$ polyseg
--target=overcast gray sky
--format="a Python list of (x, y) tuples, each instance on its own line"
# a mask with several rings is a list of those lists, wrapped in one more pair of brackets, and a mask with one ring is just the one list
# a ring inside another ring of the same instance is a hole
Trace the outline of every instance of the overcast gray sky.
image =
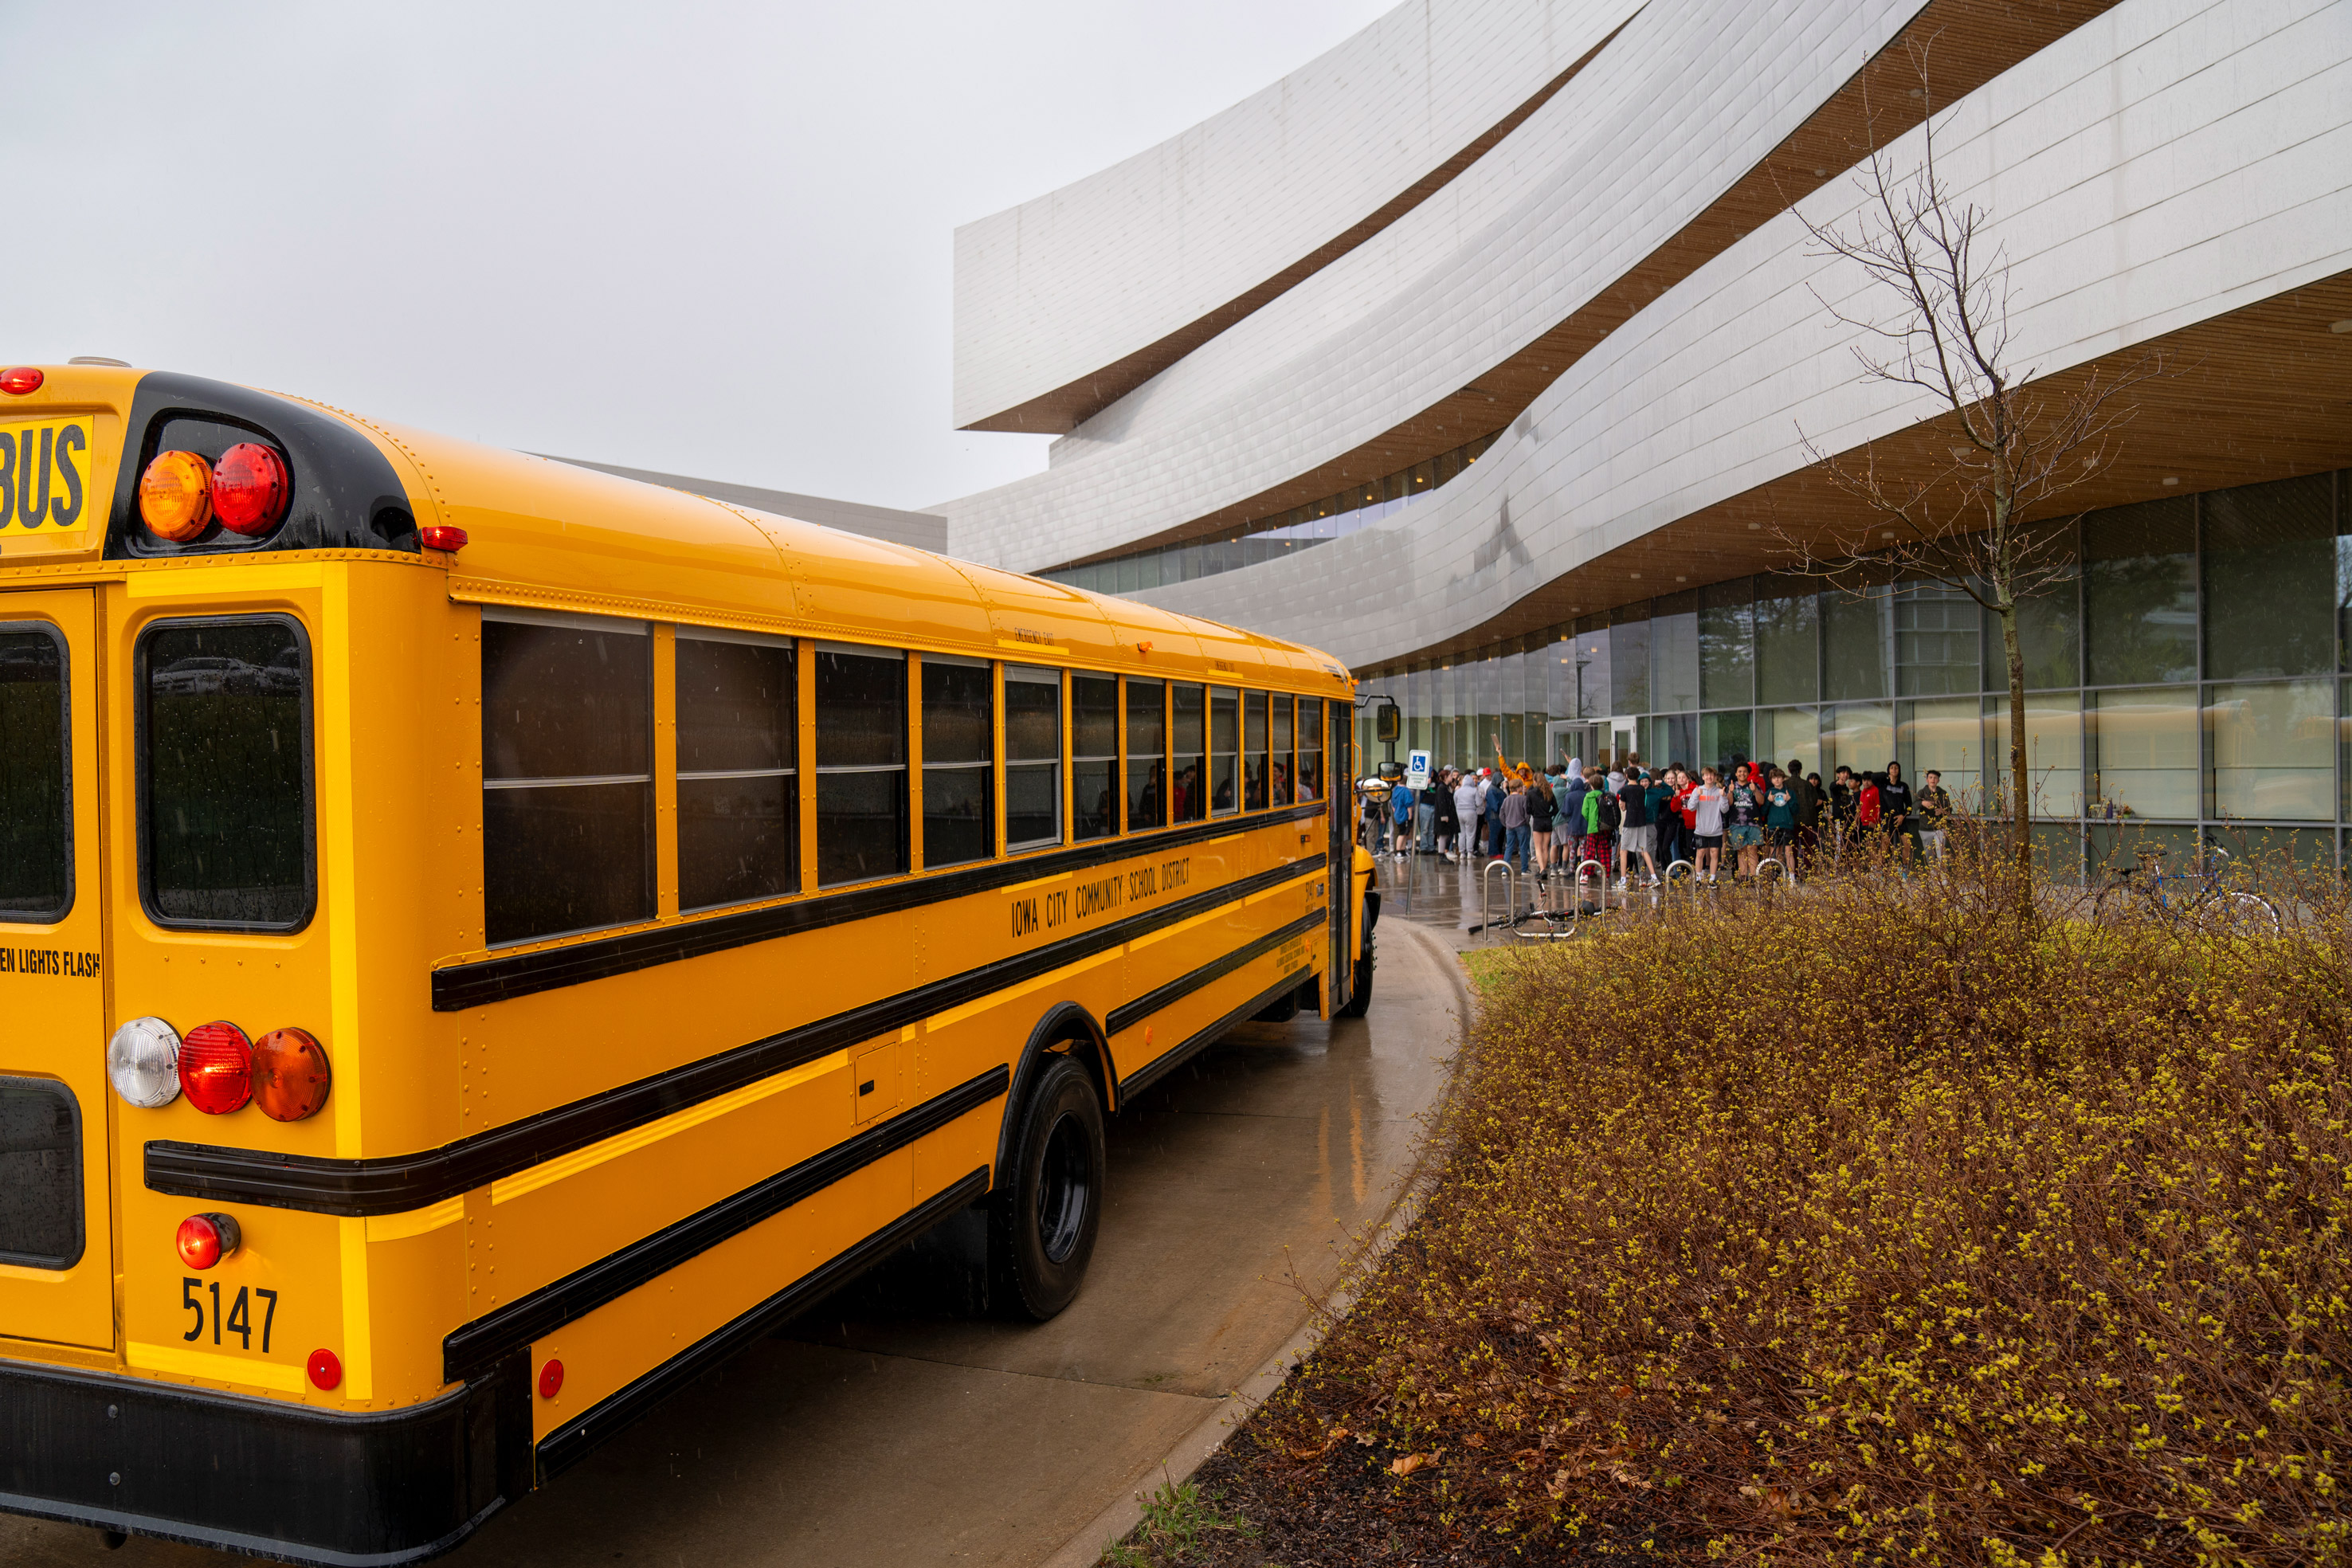
[(506, 446), (910, 508), (964, 494), (1043, 468), (1045, 437), (959, 433), (950, 427), (952, 228), (1148, 148), (1278, 78), (1370, 22), (1391, 0), (1191, 0), (1181, 5), (1043, 0), (958, 4), (101, 5), (0, 0), (10, 239), (0, 256), (0, 362), (100, 354), (301, 394), (373, 416)]

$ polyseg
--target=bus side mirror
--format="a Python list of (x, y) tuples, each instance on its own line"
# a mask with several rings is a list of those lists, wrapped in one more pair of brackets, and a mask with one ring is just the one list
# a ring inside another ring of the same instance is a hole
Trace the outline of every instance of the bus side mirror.
[(1384, 705), (1375, 710), (1374, 740), (1380, 742), (1394, 742), (1402, 739), (1401, 709)]

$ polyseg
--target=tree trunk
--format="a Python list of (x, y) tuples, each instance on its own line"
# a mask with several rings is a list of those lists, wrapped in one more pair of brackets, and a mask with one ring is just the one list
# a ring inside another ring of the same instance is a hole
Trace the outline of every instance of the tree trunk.
[(2011, 847), (2019, 879), (2021, 915), (2030, 916), (2032, 897), (2029, 778), (2027, 769), (2024, 664), (2017, 625), (2017, 601), (2004, 595), (2000, 614), (2009, 694), (2009, 794), (2011, 816)]

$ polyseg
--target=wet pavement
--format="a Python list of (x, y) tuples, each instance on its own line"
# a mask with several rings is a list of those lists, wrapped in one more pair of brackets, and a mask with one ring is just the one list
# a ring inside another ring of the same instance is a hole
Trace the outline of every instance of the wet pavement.
[[(1024, 1565), (1093, 1558), (1121, 1505), (1160, 1480), (1164, 1462), (1181, 1474), (1240, 1408), (1230, 1391), (1265, 1383), (1269, 1360), (1297, 1342), (1308, 1319), (1307, 1296), (1329, 1289), (1351, 1240), (1377, 1224), (1401, 1193), (1457, 1044), (1465, 994), (1454, 951), (1460, 907), (1441, 912), (1433, 881), (1384, 912), (1375, 1001), (1365, 1020), (1244, 1026), (1140, 1099), (1109, 1128), (1110, 1192), (1087, 1283), (1074, 1305), (1046, 1325), (1014, 1325), (958, 1311), (950, 1271), (930, 1258), (905, 1256), (672, 1402), (490, 1522), (449, 1561), (464, 1568), (595, 1563)], [(0, 1515), (0, 1563), (40, 1564), (226, 1564), (230, 1559), (198, 1549), (139, 1539), (109, 1554), (95, 1531)]]

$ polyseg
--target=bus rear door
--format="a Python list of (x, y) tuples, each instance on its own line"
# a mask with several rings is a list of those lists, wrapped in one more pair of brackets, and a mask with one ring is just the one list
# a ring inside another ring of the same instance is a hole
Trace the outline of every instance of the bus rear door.
[(0, 592), (0, 1015), (8, 1024), (0, 1039), (0, 1336), (100, 1349), (112, 1349), (115, 1322), (109, 1151), (99, 795), (99, 689), (93, 589)]

